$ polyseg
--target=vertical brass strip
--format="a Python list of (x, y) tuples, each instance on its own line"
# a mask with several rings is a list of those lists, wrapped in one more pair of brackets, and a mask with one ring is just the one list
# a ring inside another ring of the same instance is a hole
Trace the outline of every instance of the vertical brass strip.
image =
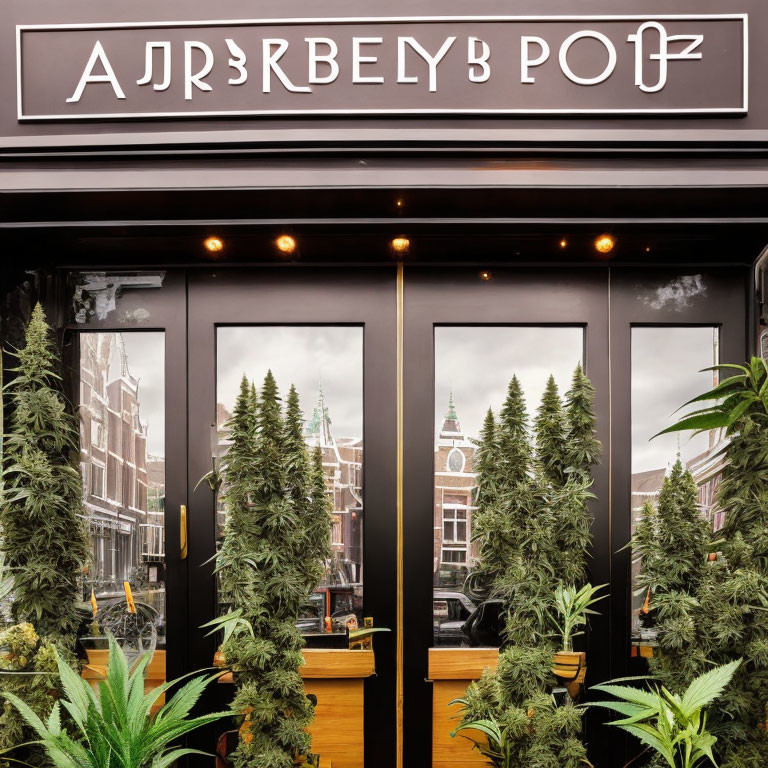
[(396, 489), (397, 535), (397, 577), (396, 630), (396, 768), (403, 768), (403, 724), (404, 702), (404, 569), (403, 521), (404, 413), (403, 407), (404, 393), (403, 365), (404, 351), (404, 268), (401, 261), (397, 268), (396, 368), (397, 448)]
[(609, 408), (608, 417), (608, 521), (609, 530), (608, 532), (609, 544), (608, 564), (609, 570), (609, 583), (613, 586), (613, 555), (614, 551), (613, 534), (613, 419), (612, 384), (613, 373), (612, 362), (612, 309), (611, 305), (612, 293), (611, 271), (609, 267), (608, 272), (607, 311), (608, 315), (608, 404)]

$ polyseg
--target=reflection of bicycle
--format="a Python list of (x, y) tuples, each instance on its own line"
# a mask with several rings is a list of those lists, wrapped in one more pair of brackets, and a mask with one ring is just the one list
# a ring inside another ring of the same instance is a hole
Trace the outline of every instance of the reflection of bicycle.
[(148, 653), (154, 653), (157, 643), (158, 627), (162, 622), (161, 616), (153, 606), (142, 602), (135, 602), (136, 613), (130, 613), (124, 599), (115, 599), (100, 608), (98, 623), (101, 634), (80, 638), (86, 650), (104, 650), (108, 648), (107, 635), (113, 635), (131, 662)]

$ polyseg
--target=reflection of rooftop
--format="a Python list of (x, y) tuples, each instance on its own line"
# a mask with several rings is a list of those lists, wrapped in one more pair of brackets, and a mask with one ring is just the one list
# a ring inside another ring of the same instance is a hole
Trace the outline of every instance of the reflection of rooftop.
[(658, 495), (662, 485), (666, 472), (666, 468), (660, 468), (632, 474), (631, 489), (633, 495), (654, 496)]

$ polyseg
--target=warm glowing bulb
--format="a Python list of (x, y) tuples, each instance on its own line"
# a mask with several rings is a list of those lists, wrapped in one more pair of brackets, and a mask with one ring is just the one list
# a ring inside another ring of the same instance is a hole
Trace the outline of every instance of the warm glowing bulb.
[(491, 278), (491, 273), (488, 271), (481, 271), (479, 274), (480, 279), (483, 281), (489, 281)]
[(645, 252), (648, 253), (650, 253), (651, 249), (649, 245), (648, 247), (645, 248)]
[(559, 244), (562, 249), (566, 248), (568, 244), (567, 241), (568, 240), (562, 239)]
[(404, 200), (402, 199), (397, 199), (396, 202), (396, 207), (401, 208), (404, 206)]
[(606, 254), (613, 250), (616, 241), (609, 235), (602, 235), (595, 240), (594, 247), (599, 253)]
[(290, 254), (294, 252), (297, 245), (295, 239), (289, 235), (281, 235), (276, 239), (275, 244), (279, 251), (286, 254)]
[(220, 238), (213, 236), (204, 239), (204, 246), (209, 252), (213, 253), (217, 253), (223, 250), (224, 244)]
[(391, 240), (391, 247), (395, 252), (400, 253), (404, 253), (408, 251), (410, 247), (410, 240), (405, 237), (397, 237)]

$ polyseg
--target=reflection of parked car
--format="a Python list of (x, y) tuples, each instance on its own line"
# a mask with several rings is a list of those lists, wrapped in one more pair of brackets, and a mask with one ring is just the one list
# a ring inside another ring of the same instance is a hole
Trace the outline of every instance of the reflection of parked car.
[(361, 624), (360, 616), (361, 610), (359, 598), (353, 586), (333, 586), (317, 589), (310, 597), (309, 602), (302, 607), (297, 626), (303, 634), (325, 633), (325, 616), (330, 615), (332, 622), (332, 633), (344, 633), (350, 622), (357, 625)]
[(433, 594), (433, 645), (438, 646), (468, 646), (468, 638), (462, 629), (463, 625), (475, 609), (473, 602), (463, 592), (435, 590)]
[(472, 647), (499, 647), (502, 642), (502, 632), (504, 620), (503, 603), (497, 599), (490, 599), (481, 603), (472, 613), (462, 627), (462, 631), (468, 640), (468, 644)]

